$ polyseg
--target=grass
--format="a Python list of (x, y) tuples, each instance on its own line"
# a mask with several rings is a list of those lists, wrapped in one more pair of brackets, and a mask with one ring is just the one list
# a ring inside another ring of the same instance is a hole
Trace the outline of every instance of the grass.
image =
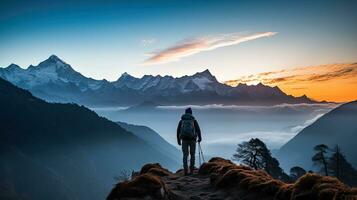
[[(215, 185), (218, 188), (231, 192), (231, 194), (237, 194), (245, 196), (245, 199), (261, 199), (292, 200), (357, 200), (357, 189), (348, 187), (337, 179), (332, 177), (318, 175), (318, 174), (309, 173), (299, 178), (295, 183), (289, 184), (273, 178), (263, 170), (254, 170), (249, 167), (235, 164), (228, 160), (220, 158), (213, 158), (207, 163), (203, 164), (199, 170), (200, 175), (210, 175), (211, 183)], [(237, 197), (235, 198), (242, 198), (242, 196)]]

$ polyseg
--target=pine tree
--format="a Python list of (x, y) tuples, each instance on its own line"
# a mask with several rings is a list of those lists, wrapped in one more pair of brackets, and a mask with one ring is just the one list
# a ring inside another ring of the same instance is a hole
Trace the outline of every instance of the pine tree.
[(329, 163), (328, 168), (331, 176), (334, 176), (343, 182), (350, 185), (354, 185), (357, 184), (357, 172), (347, 160), (343, 154), (342, 153), (338, 145), (336, 145), (330, 158), (329, 159)]
[(273, 177), (283, 180), (289, 180), (289, 175), (285, 174), (280, 165), (277, 159), (271, 156), (271, 152), (267, 147), (264, 142), (263, 142), (257, 138), (251, 138), (248, 142), (244, 142), (238, 145), (236, 152), (233, 156), (233, 160), (239, 161), (244, 164), (249, 166), (255, 169), (263, 169), (269, 174)]
[(253, 138), (248, 141), (249, 142), (244, 142), (238, 145), (236, 152), (233, 156), (233, 160), (240, 161), (240, 162), (253, 168), (254, 169), (260, 169), (264, 168), (264, 163), (266, 151), (267, 148), (263, 142), (257, 138)]
[(315, 165), (321, 166), (322, 170), (323, 171), (324, 171), (326, 176), (328, 176), (327, 161), (326, 157), (327, 151), (330, 149), (324, 144), (319, 144), (321, 145), (316, 145), (314, 148), (315, 152), (316, 152), (314, 156), (312, 157), (312, 161), (313, 161)]

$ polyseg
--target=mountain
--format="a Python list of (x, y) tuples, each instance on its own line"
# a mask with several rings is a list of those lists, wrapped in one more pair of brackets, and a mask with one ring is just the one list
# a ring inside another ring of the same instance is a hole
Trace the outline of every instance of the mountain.
[[(131, 133), (117, 124), (99, 116), (94, 112), (84, 107), (72, 104), (48, 103), (33, 96), (30, 92), (19, 88), (0, 78), (0, 189), (0, 199), (94, 199), (103, 199), (113, 183), (113, 179), (121, 170), (136, 169), (146, 162), (163, 162), (165, 166), (173, 169), (178, 166), (177, 160), (159, 146), (155, 146)], [(153, 138), (158, 137), (154, 133)]]
[(311, 169), (312, 165), (311, 158), (313, 154), (313, 146), (320, 144), (325, 144), (332, 148), (336, 145), (338, 145), (348, 161), (357, 169), (357, 156), (356, 152), (357, 130), (357, 101), (353, 101), (342, 105), (334, 109), (320, 118), (312, 124), (305, 128), (283, 146), (280, 149), (277, 153), (277, 157), (286, 170), (294, 166), (301, 166), (307, 169)]
[(207, 70), (196, 73), (191, 76), (186, 76), (175, 78), (171, 76), (159, 76), (145, 75), (141, 78), (137, 78), (125, 73), (115, 81), (111, 82), (104, 80), (97, 80), (86, 77), (77, 72), (69, 65), (53, 54), (46, 60), (35, 66), (30, 65), (27, 69), (23, 69), (16, 65), (12, 64), (6, 68), (0, 68), (0, 77), (5, 79), (22, 88), (30, 90), (34, 95), (48, 101), (57, 102), (75, 102), (84, 105), (90, 105), (105, 106), (109, 105), (124, 106), (130, 106), (141, 103), (146, 101), (150, 101), (165, 105), (204, 104), (223, 104), (270, 105), (286, 103), (317, 103), (305, 96), (295, 97), (286, 94), (277, 87), (270, 87), (262, 84), (254, 85), (250, 85), (241, 84), (234, 87), (218, 82), (216, 78)]
[(83, 92), (90, 89), (92, 90), (97, 89), (103, 85), (106, 81), (100, 81), (85, 77), (75, 70), (68, 64), (63, 61), (53, 54), (46, 60), (40, 63), (36, 66), (30, 66), (26, 69), (21, 69), (18, 65), (12, 64), (9, 67), (0, 69), (0, 77), (24, 89), (30, 90), (35, 96), (51, 101), (66, 102), (79, 102), (78, 95)]
[(132, 133), (139, 138), (143, 140), (159, 151), (164, 151), (167, 156), (168, 154), (171, 158), (175, 158), (175, 160), (179, 160), (181, 159), (181, 155), (182, 153), (180, 151), (165, 140), (156, 132), (150, 128), (146, 126), (128, 124), (128, 123), (121, 122), (117, 122), (121, 127)]

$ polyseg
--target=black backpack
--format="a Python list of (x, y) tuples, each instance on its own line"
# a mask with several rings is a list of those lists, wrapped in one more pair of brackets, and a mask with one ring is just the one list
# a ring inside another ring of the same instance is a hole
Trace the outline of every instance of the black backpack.
[(184, 114), (181, 119), (180, 136), (181, 139), (188, 139), (192, 140), (196, 138), (197, 137), (195, 129), (195, 125), (194, 124), (195, 120), (193, 116), (190, 114)]

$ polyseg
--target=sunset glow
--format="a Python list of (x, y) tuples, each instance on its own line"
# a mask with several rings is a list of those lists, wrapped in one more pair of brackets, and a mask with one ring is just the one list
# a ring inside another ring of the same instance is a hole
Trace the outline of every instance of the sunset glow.
[(272, 86), (277, 86), (285, 92), (294, 96), (299, 96), (306, 95), (311, 98), (321, 101), (345, 102), (357, 99), (357, 63), (345, 63), (341, 64), (331, 64), (314, 66), (300, 67), (292, 69), (288, 69), (277, 71), (273, 71), (239, 77), (235, 80), (231, 80), (224, 82), (229, 85), (235, 86), (241, 83), (250, 85), (254, 85), (258, 83), (261, 83)]

